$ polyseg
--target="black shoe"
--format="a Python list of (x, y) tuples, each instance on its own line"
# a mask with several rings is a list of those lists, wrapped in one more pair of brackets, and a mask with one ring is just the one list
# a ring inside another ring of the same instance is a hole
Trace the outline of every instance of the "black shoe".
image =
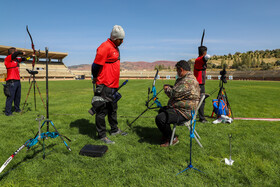
[(12, 112), (11, 114), (4, 114), (7, 116), (13, 116)]
[(207, 123), (209, 122), (205, 119), (200, 119), (199, 122), (203, 123)]
[(22, 112), (20, 109), (14, 112), (21, 113)]

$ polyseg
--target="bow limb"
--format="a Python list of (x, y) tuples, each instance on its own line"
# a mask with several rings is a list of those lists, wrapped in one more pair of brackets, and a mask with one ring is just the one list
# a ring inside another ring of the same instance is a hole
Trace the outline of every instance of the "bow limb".
[(35, 58), (36, 60), (35, 55), (36, 52), (32, 37), (29, 31), (28, 26), (27, 24), (26, 29), (31, 41), (31, 46), (33, 50), (33, 57), (32, 66), (32, 70), (34, 70), (35, 62)]
[(153, 83), (152, 87), (155, 87), (155, 83), (157, 79), (159, 70), (156, 68), (156, 72)]

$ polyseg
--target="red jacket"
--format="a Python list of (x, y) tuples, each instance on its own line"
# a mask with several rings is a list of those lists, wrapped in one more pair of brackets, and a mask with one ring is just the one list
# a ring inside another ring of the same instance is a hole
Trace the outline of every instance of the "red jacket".
[(118, 47), (109, 39), (103, 43), (98, 47), (94, 63), (102, 66), (98, 72), (96, 84), (101, 85), (99, 84), (103, 84), (108, 87), (113, 88), (117, 88), (119, 87), (120, 67), (120, 56)]
[(199, 83), (200, 84), (205, 84), (206, 74), (206, 70), (207, 66), (206, 62), (207, 62), (204, 57), (205, 56), (201, 56), (199, 57), (195, 60), (194, 71), (194, 75)]
[(19, 63), (23, 60), (20, 58), (12, 59), (12, 55), (8, 55), (5, 59), (4, 61), (7, 71), (7, 76), (6, 81), (9, 80), (20, 80), (19, 65)]

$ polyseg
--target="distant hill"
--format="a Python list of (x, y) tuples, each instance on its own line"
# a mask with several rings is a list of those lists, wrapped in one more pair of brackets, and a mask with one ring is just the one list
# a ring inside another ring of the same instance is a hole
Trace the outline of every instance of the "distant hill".
[[(276, 69), (280, 69), (280, 49), (276, 49), (272, 50), (260, 50), (244, 52), (245, 53), (236, 52), (235, 54), (231, 54), (220, 56), (210, 54), (214, 56), (212, 56), (207, 63), (207, 69), (221, 69), (224, 67), (232, 69), (244, 71), (251, 70), (263, 70)], [(173, 70), (176, 63), (176, 61), (167, 61), (161, 60), (163, 61), (147, 62), (143, 61), (133, 62), (121, 62), (121, 71), (153, 71), (156, 67), (160, 70)], [(91, 71), (91, 64), (84, 64), (80, 65), (68, 66), (69, 70), (87, 71)], [(192, 64), (196, 59), (190, 59)]]
[(160, 69), (173, 69), (176, 63), (176, 61), (157, 61), (150, 63), (151, 62), (139, 61), (137, 62), (125, 62), (121, 63), (121, 70), (145, 70), (150, 71), (155, 69), (155, 67), (158, 67)]
[(234, 54), (230, 54), (221, 56), (213, 55), (207, 63), (208, 65), (208, 69), (214, 68), (215, 69), (219, 69), (223, 67), (239, 70), (243, 70), (241, 71), (253, 69), (258, 70), (279, 69), (280, 63), (280, 49), (268, 50), (269, 49), (265, 50), (260, 50), (244, 52), (244, 53), (237, 52)]
[[(155, 67), (157, 67), (161, 69), (173, 69), (176, 63), (176, 61), (160, 61), (150, 62), (141, 61), (137, 62), (121, 62), (121, 70), (124, 71), (135, 71), (142, 70), (150, 71), (155, 69)], [(69, 66), (67, 67), (71, 70), (86, 71), (90, 71), (91, 69), (91, 64), (80, 64), (82, 65), (77, 65)]]

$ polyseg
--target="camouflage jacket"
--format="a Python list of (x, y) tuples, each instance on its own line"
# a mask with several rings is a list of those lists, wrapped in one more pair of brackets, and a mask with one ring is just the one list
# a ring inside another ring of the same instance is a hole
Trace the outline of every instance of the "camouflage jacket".
[(189, 120), (191, 117), (191, 110), (196, 108), (199, 102), (200, 96), (200, 89), (199, 84), (194, 76), (192, 72), (189, 71), (184, 77), (180, 78), (177, 79), (174, 86), (169, 89), (168, 88), (165, 92), (169, 98), (168, 105), (169, 108), (174, 108), (176, 111), (180, 112), (183, 116)]

